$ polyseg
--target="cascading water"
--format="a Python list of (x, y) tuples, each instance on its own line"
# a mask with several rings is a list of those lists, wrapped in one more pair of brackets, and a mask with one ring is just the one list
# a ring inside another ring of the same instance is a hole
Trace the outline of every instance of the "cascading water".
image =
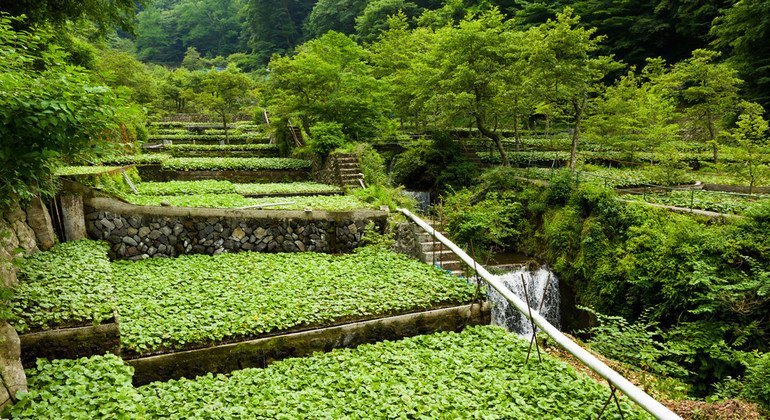
[[(524, 301), (525, 300), (524, 285), (526, 283), (526, 291), (529, 298), (529, 303), (533, 311), (539, 310), (540, 314), (556, 327), (560, 329), (560, 302), (559, 283), (558, 278), (546, 267), (544, 266), (532, 272), (525, 267), (496, 277)], [(494, 325), (502, 326), (527, 338), (531, 337), (533, 332), (531, 322), (496, 291), (492, 289), (489, 293), (489, 298), (492, 305), (492, 321)]]

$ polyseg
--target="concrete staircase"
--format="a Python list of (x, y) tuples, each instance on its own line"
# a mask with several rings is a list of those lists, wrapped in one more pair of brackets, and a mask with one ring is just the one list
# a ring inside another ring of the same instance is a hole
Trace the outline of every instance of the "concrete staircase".
[(337, 168), (340, 180), (341, 186), (348, 189), (363, 188), (363, 174), (357, 156), (354, 154), (337, 154), (335, 156), (337, 163)]
[[(421, 230), (419, 234), (419, 239), (422, 252), (422, 257), (424, 262), (438, 267), (444, 270), (449, 271), (456, 276), (465, 276), (466, 273), (464, 264), (456, 255), (437, 240), (435, 240), (431, 234)], [(446, 236), (447, 235), (439, 230), (439, 232)]]

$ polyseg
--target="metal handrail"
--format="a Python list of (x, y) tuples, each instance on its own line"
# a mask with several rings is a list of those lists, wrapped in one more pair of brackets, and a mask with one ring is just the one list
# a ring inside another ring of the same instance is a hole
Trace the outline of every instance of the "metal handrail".
[(468, 265), (476, 267), (477, 274), (517, 309), (522, 314), (535, 324), (565, 350), (606, 380), (612, 385), (624, 393), (646, 411), (658, 419), (682, 419), (676, 414), (642, 390), (566, 336), (537, 312), (533, 310), (530, 317), (529, 312), (529, 306), (524, 302), (482, 266), (476, 263), (469, 255), (439, 232), (434, 231), (431, 226), (404, 208), (398, 210), (430, 234), (451, 250)]

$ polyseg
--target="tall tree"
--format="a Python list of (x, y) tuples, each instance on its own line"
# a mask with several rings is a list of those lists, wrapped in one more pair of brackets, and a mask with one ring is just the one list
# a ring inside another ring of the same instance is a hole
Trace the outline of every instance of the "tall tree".
[(376, 40), (382, 32), (388, 29), (389, 17), (400, 13), (410, 18), (417, 16), (421, 10), (415, 3), (405, 0), (373, 0), (368, 3), (361, 14), (356, 19), (356, 31), (363, 41), (368, 42), (372, 42)]
[(606, 89), (596, 104), (597, 112), (586, 120), (587, 132), (596, 137), (598, 141), (603, 142), (630, 152), (657, 152), (678, 138), (679, 128), (676, 119), (676, 103), (664, 94), (661, 87), (649, 80), (649, 75), (656, 75), (658, 71), (662, 71), (662, 60), (654, 60), (643, 72), (643, 76), (638, 76), (632, 70), (614, 85)]
[(354, 139), (364, 139), (375, 135), (386, 120), (386, 116), (390, 111), (390, 103), (383, 82), (372, 77), (372, 68), (366, 63), (369, 53), (348, 36), (334, 32), (329, 32), (320, 38), (308, 42), (298, 47), (296, 54), (289, 56), (274, 56), (270, 63), (265, 92), (269, 110), (274, 115), (285, 119), (294, 118), (300, 121), (303, 131), (309, 136), (311, 127), (320, 121), (341, 123), (346, 135)]
[(27, 20), (15, 24), (30, 25), (47, 22), (55, 24), (62, 24), (68, 21), (85, 20), (92, 22), (103, 34), (113, 28), (119, 28), (128, 31), (132, 31), (136, 6), (145, 4), (147, 0), (20, 0), (18, 1), (5, 1), (0, 4), (0, 11), (16, 16), (25, 15)]
[(228, 142), (228, 126), (235, 115), (253, 102), (254, 98), (251, 92), (254, 86), (253, 81), (236, 67), (232, 65), (224, 70), (211, 70), (207, 73), (202, 82), (202, 92), (198, 97), (199, 103), (210, 112), (217, 116), (222, 123), (226, 138)]
[(762, 0), (744, 0), (736, 2), (731, 8), (725, 10), (723, 15), (717, 19), (713, 28), (713, 34), (717, 37), (714, 44), (729, 56), (729, 60), (738, 70), (741, 77), (746, 81), (745, 90), (749, 97), (763, 105), (765, 109), (770, 109), (770, 41), (770, 18), (770, 2)]
[(266, 63), (272, 54), (286, 52), (297, 46), (302, 39), (302, 26), (305, 20), (312, 10), (315, 0), (247, 0), (245, 11), (250, 39), (249, 43), (253, 51), (257, 55)]
[(171, 10), (175, 17), (178, 32), (184, 47), (193, 46), (205, 56), (226, 56), (241, 51), (245, 51), (246, 46), (241, 43), (242, 28), (244, 23), (241, 18), (240, 13), (243, 6), (243, 0), (182, 0)]
[(765, 180), (770, 171), (767, 165), (763, 165), (760, 158), (770, 143), (770, 138), (768, 138), (768, 122), (763, 118), (764, 110), (760, 104), (743, 101), (740, 105), (741, 111), (735, 127), (733, 131), (733, 136), (741, 151), (739, 155), (742, 159), (744, 164), (739, 168), (739, 175), (749, 182), (749, 194), (753, 193), (753, 189), (759, 180)]
[(532, 77), (538, 81), (537, 86), (543, 98), (563, 108), (572, 121), (572, 142), (570, 160), (570, 168), (574, 171), (576, 167), (579, 142), (583, 120), (590, 100), (596, 96), (601, 86), (601, 81), (608, 72), (623, 67), (609, 56), (596, 56), (603, 38), (595, 35), (596, 29), (581, 27), (579, 17), (574, 15), (569, 7), (554, 20), (550, 20), (545, 24), (531, 28), (528, 35), (530, 47), (526, 54)]
[(185, 52), (182, 42), (177, 32), (176, 23), (171, 12), (153, 6), (144, 10), (137, 15), (137, 29), (136, 46), (138, 55), (142, 60), (162, 64), (175, 64), (181, 62)]
[(307, 19), (304, 30), (306, 39), (318, 38), (329, 31), (334, 31), (349, 35), (355, 33), (356, 18), (361, 14), (369, 1), (367, 0), (319, 0), (315, 5)]
[(725, 133), (729, 120), (730, 115), (734, 110), (738, 100), (738, 89), (742, 82), (737, 76), (737, 72), (727, 64), (717, 62), (720, 53), (712, 51), (700, 49), (693, 51), (692, 57), (673, 65), (670, 72), (662, 75), (658, 82), (663, 84), (674, 99), (684, 114), (690, 137), (703, 140), (712, 147), (714, 163), (718, 163), (719, 140)]
[(480, 133), (494, 142), (505, 164), (508, 160), (496, 123), (505, 113), (504, 95), (506, 91), (506, 76), (511, 59), (510, 50), (516, 43), (510, 36), (510, 24), (496, 8), (475, 17), (462, 20), (457, 26), (447, 26), (435, 31), (429, 42), (429, 49), (426, 54), (420, 55), (414, 69), (420, 79), (418, 93), (423, 97), (427, 108), (434, 110), (439, 123), (451, 126), (459, 119), (472, 118)]

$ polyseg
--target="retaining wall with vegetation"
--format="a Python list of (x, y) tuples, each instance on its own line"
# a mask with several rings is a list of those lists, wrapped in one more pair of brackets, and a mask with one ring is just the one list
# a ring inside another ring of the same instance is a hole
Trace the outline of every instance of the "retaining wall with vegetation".
[(185, 254), (216, 254), (224, 252), (254, 251), (259, 252), (297, 252), (310, 251), (328, 253), (346, 253), (361, 245), (365, 227), (371, 223), (382, 233), (386, 227), (388, 212), (377, 210), (361, 210), (346, 212), (279, 210), (223, 209), (135, 206), (111, 198), (95, 197), (86, 200), (85, 220), (88, 234), (92, 239), (108, 241), (111, 245), (110, 257), (118, 259), (143, 259), (153, 257), (172, 257)]

